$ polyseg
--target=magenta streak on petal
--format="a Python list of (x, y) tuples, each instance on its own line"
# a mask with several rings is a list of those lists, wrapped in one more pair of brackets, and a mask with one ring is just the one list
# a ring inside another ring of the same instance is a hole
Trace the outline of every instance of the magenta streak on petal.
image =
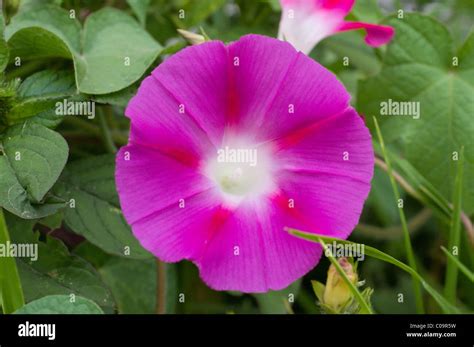
[(227, 55), (226, 59), (227, 63), (227, 72), (228, 88), (226, 96), (227, 106), (225, 116), (226, 123), (226, 127), (234, 127), (238, 123), (239, 105), (239, 99), (235, 81), (234, 62), (235, 57), (231, 56), (228, 48), (226, 49)]
[(355, 0), (317, 0), (315, 1), (321, 4), (323, 8), (328, 9), (335, 10), (339, 10), (344, 13), (347, 14), (350, 12), (355, 3)]
[(338, 31), (347, 31), (351, 30), (364, 29), (366, 32), (365, 42), (370, 46), (377, 47), (386, 44), (391, 41), (393, 37), (395, 32), (393, 28), (389, 26), (379, 25), (360, 22), (344, 22), (338, 29)]
[[(346, 110), (334, 115), (332, 115), (322, 119), (319, 119), (307, 125), (298, 128), (290, 132), (279, 138), (274, 139), (270, 141), (272, 144), (271, 148), (276, 152), (293, 146), (297, 144), (301, 141), (306, 137), (319, 130), (327, 123), (332, 121), (336, 118), (342, 116)], [(263, 147), (269, 143), (262, 143)]]

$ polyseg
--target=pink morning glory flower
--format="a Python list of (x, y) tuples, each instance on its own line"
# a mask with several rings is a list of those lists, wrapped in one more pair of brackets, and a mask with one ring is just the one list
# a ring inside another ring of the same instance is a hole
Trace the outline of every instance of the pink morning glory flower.
[(338, 32), (360, 29), (365, 29), (366, 33), (365, 42), (369, 45), (375, 47), (388, 43), (392, 38), (394, 34), (394, 29), (389, 26), (379, 25), (360, 22), (352, 22), (344, 21), (344, 17), (350, 12), (356, 0), (280, 0), (282, 11), (278, 35), (279, 39), (290, 42), (296, 49), (301, 51), (306, 54), (309, 54), (316, 44), (323, 39)]
[(322, 252), (320, 245), (291, 236), (284, 230), (285, 226), (346, 238), (357, 223), (370, 188), (374, 158), (370, 134), (361, 117), (349, 105), (350, 95), (332, 73), (285, 42), (259, 35), (248, 35), (226, 46), (222, 42), (213, 41), (186, 48), (166, 60), (145, 79), (125, 111), (131, 122), (129, 144), (121, 149), (117, 156), (116, 180), (123, 212), (136, 237), (146, 249), (165, 262), (175, 262), (186, 259), (195, 263), (200, 271), (200, 276), (212, 289), (248, 292), (262, 292), (284, 288), (309, 271), (318, 263)]

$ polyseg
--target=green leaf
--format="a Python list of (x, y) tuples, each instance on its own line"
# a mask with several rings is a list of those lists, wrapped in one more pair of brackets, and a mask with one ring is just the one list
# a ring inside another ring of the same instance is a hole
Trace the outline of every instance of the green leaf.
[(313, 290), (319, 302), (324, 302), (324, 296), (325, 286), (323, 283), (313, 280), (312, 279), (311, 283)]
[[(409, 194), (433, 210), (442, 218), (448, 222), (451, 218), (452, 210), (448, 202), (441, 193), (406, 160), (395, 154), (387, 148), (385, 148), (385, 154), (389, 159), (393, 166), (393, 167), (408, 184), (411, 188), (404, 186), (403, 187)], [(384, 156), (380, 144), (374, 141), (373, 144), (375, 152), (380, 156)]]
[(0, 37), (3, 37), (4, 30), (5, 26), (5, 20), (3, 12), (3, 6), (0, 12)]
[(9, 50), (6, 41), (2, 38), (0, 36), (0, 73), (4, 71), (8, 63), (9, 59)]
[(293, 283), (285, 289), (277, 291), (269, 291), (268, 293), (260, 294), (253, 294), (257, 300), (260, 309), (260, 313), (267, 314), (278, 314), (293, 313), (292, 308), (292, 304), (296, 299), (298, 293), (301, 287), (301, 279)]
[[(402, 154), (433, 186), (438, 187), (443, 195), (449, 199), (452, 196), (456, 162), (452, 160), (453, 152), (459, 152), (461, 147), (465, 145), (465, 172), (467, 177), (474, 176), (474, 123), (471, 118), (474, 111), (474, 32), (470, 35), (463, 46), (455, 53), (452, 44), (452, 38), (444, 26), (432, 18), (416, 14), (406, 14), (402, 20), (392, 16), (383, 23), (395, 27), (396, 34), (385, 55), (381, 73), (360, 83), (357, 100), (359, 111), (368, 116), (376, 116), (379, 121), (387, 142), (397, 141), (401, 146)], [(381, 103), (390, 100), (401, 102), (415, 101), (420, 103), (420, 115), (419, 120), (409, 116), (381, 115)], [(469, 215), (474, 211), (474, 180), (465, 180), (463, 187), (463, 207)], [(457, 57), (458, 65), (453, 64), (453, 57)]]
[[(452, 250), (455, 248), (460, 249), (461, 244), (461, 215), (462, 193), (463, 177), (464, 155), (464, 149), (462, 146), (458, 161), (457, 173), (455, 181), (455, 187), (453, 195), (453, 211), (450, 228), (448, 244), (448, 248)], [(445, 289), (444, 294), (451, 303), (455, 304), (456, 300), (456, 295), (458, 271), (457, 264), (449, 257), (446, 268)]]
[(320, 239), (326, 242), (330, 243), (334, 242), (342, 244), (363, 245), (365, 254), (396, 266), (408, 273), (417, 278), (428, 293), (429, 293), (442, 309), (444, 313), (461, 313), (459, 309), (452, 305), (414, 270), (409, 266), (403, 263), (391, 256), (377, 249), (364, 244), (359, 244), (351, 241), (339, 239), (313, 233), (305, 232), (289, 228), (288, 230), (290, 234), (294, 235), (303, 239), (318, 243)]
[(39, 220), (38, 219), (38, 223), (49, 228), (51, 230), (55, 230), (60, 228), (61, 227), (64, 216), (64, 210), (60, 210), (54, 214), (45, 217)]
[[(57, 102), (61, 102), (66, 98), (73, 100), (78, 100), (76, 87), (73, 74), (66, 70), (59, 71), (53, 70), (45, 70), (36, 73), (25, 79), (18, 89), (17, 99), (5, 117), (8, 124), (13, 124), (21, 122), (28, 118), (33, 117), (31, 120), (36, 123), (44, 125), (48, 127), (55, 127), (60, 123), (64, 116), (55, 112), (55, 106)], [(70, 98), (70, 96), (75, 96), (75, 98)]]
[[(162, 48), (147, 32), (143, 30), (137, 22), (121, 11), (113, 9), (105, 8), (89, 16), (86, 21), (83, 34), (84, 46), (83, 44), (82, 60), (76, 59), (76, 79), (81, 92), (89, 94), (105, 94), (123, 89), (139, 79), (158, 56)], [(129, 66), (127, 64), (129, 58)]]
[(470, 271), (465, 265), (460, 262), (458, 258), (449, 252), (445, 247), (441, 246), (442, 251), (443, 251), (448, 258), (449, 259), (456, 265), (461, 272), (465, 274), (465, 275), (470, 281), (474, 283), (474, 272)]
[(114, 179), (115, 159), (114, 155), (103, 155), (69, 163), (54, 189), (55, 193), (67, 201), (74, 199), (74, 207), (70, 204), (65, 210), (65, 222), (68, 227), (108, 253), (139, 259), (151, 257), (151, 255), (141, 247), (137, 240), (132, 234), (131, 230), (124, 218), (120, 207)]
[(370, 23), (377, 22), (382, 18), (382, 14), (377, 4), (377, 0), (360, 0), (356, 1), (352, 10), (351, 9), (351, 13), (355, 18), (356, 20)]
[(70, 295), (81, 296), (93, 301), (97, 304), (106, 312), (114, 312), (114, 303), (109, 290), (102, 281), (96, 270), (87, 262), (83, 259), (70, 253), (67, 248), (60, 240), (47, 236), (45, 242), (39, 241), (39, 232), (32, 233), (33, 221), (24, 220), (9, 214), (6, 219), (13, 243), (25, 243), (37, 245), (37, 259), (25, 258), (18, 258), (17, 263), (26, 301), (29, 302), (47, 295)]
[(9, 51), (8, 46), (5, 40), (4, 39), (4, 34), (3, 36), (4, 31), (5, 21), (4, 23), (3, 9), (0, 9), (0, 73), (4, 71), (8, 63), (9, 59)]
[(88, 299), (78, 296), (76, 296), (72, 302), (70, 295), (49, 295), (33, 301), (24, 306), (15, 312), (15, 314), (102, 314), (104, 313), (100, 307), (94, 302)]
[(157, 280), (156, 271), (156, 263), (154, 259), (140, 260), (127, 259), (120, 257), (113, 257), (103, 265), (98, 270), (102, 277), (104, 282), (108, 285), (117, 304), (118, 312), (124, 314), (150, 314), (155, 313)]
[(22, 11), (13, 17), (10, 23), (5, 30), (5, 37), (9, 44), (12, 57), (19, 57), (23, 60), (42, 58), (59, 58), (72, 59), (76, 54), (79, 55), (81, 50), (81, 27), (78, 21), (69, 17), (69, 12), (53, 5), (46, 5), (39, 7), (35, 7), (34, 10)]
[(343, 57), (348, 57), (351, 66), (353, 65), (367, 75), (372, 75), (376, 73), (380, 70), (380, 62), (375, 54), (373, 49), (367, 46), (364, 42), (359, 33), (355, 32), (346, 32), (348, 33), (343, 33), (327, 38), (322, 44), (338, 55), (338, 60), (337, 60), (341, 67), (343, 66)]
[(143, 27), (145, 27), (147, 10), (150, 3), (150, 0), (127, 0), (128, 5), (130, 6), (136, 16)]
[[(452, 220), (453, 208), (452, 206), (444, 196), (406, 160), (393, 153), (386, 148), (386, 153), (400, 177), (401, 181), (401, 185), (406, 192), (426, 206), (431, 208), (444, 222), (448, 223)], [(474, 231), (468, 217), (463, 210), (461, 212), (464, 228), (471, 244), (472, 244)], [(380, 145), (374, 141), (373, 144), (375, 151), (379, 156), (383, 155)], [(386, 167), (387, 166), (376, 157), (377, 165)]]
[(68, 152), (68, 147), (66, 141), (58, 133), (36, 124), (24, 123), (24, 124), (9, 128), (4, 137), (3, 144), (3, 148), (4, 154), (8, 159), (11, 166), (17, 174), (18, 180), (27, 191), (33, 201), (38, 202), (42, 200), (45, 195), (53, 185), (59, 176), (67, 160)]
[[(89, 242), (85, 241), (75, 248), (74, 253), (79, 255), (93, 264), (98, 270), (103, 280), (110, 289), (117, 304), (117, 309), (118, 313), (126, 314), (143, 313), (155, 313), (156, 309), (156, 300), (158, 295), (157, 286), (157, 261), (153, 259), (138, 260), (115, 256), (108, 255), (100, 249)], [(166, 286), (164, 289), (165, 295), (165, 309), (166, 313), (175, 313), (175, 308), (178, 301), (177, 278), (177, 264), (162, 264), (165, 270)]]
[(74, 76), (67, 70), (44, 70), (33, 74), (23, 81), (18, 90), (18, 96), (22, 98), (28, 98), (39, 97), (50, 98), (52, 99), (69, 95), (76, 94), (77, 90), (74, 83)]
[(374, 211), (374, 219), (380, 221), (383, 226), (394, 225), (398, 223), (398, 207), (392, 202), (395, 200), (389, 178), (377, 165), (374, 170), (374, 173), (371, 184), (372, 187), (365, 205)]
[(135, 83), (130, 86), (126, 88), (119, 91), (107, 94), (97, 95), (92, 95), (91, 97), (93, 101), (104, 104), (108, 104), (121, 107), (126, 107), (131, 98), (136, 94), (138, 87), (137, 83)]
[(279, 0), (266, 0), (264, 1), (268, 2), (271, 7), (273, 11), (279, 11), (281, 10), (281, 6)]
[[(24, 297), (21, 283), (15, 260), (13, 257), (0, 256), (0, 303), (2, 307), (3, 313), (11, 313), (20, 307), (24, 305)], [(10, 242), (10, 237), (2, 208), (0, 208), (0, 245), (6, 247)]]
[(61, 135), (43, 126), (28, 122), (9, 128), (4, 135), (2, 143), (4, 153), (0, 157), (0, 206), (21, 217), (30, 219), (43, 217), (53, 213), (59, 208), (64, 207), (64, 203), (59, 200), (45, 196), (58, 178), (67, 160), (68, 154), (68, 145)]
[(97, 269), (101, 267), (108, 261), (113, 257), (113, 256), (106, 253), (102, 250), (88, 241), (86, 240), (82, 242), (74, 248), (73, 253), (86, 260)]
[[(180, 28), (189, 28), (203, 22), (207, 18), (225, 4), (227, 2), (224, 0), (210, 0), (202, 1), (186, 0), (182, 0), (180, 4), (176, 7), (176, 15), (173, 19), (178, 23)], [(184, 10), (184, 18), (179, 18), (180, 12), (178, 10)]]
[(50, 5), (37, 8), (33, 11), (21, 12), (15, 16), (5, 30), (5, 35), (12, 50), (12, 56), (18, 56), (24, 59), (47, 58), (53, 57), (70, 59), (74, 60), (76, 83), (80, 92), (88, 94), (105, 94), (121, 90), (139, 79), (156, 58), (160, 52), (162, 48), (134, 19), (121, 11), (111, 8), (104, 8), (88, 16), (82, 31), (79, 21), (69, 18), (69, 12), (58, 7)]
[(63, 2), (63, 0), (16, 0), (20, 3), (19, 4), (18, 12), (29, 11), (33, 11), (37, 9), (35, 8), (39, 8), (46, 5), (61, 5)]

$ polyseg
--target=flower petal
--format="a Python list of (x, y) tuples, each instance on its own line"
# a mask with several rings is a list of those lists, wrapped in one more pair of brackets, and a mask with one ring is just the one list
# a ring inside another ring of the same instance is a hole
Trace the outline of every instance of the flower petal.
[[(345, 14), (348, 14), (351, 10), (355, 3), (355, 0), (312, 0), (315, 1), (321, 4), (323, 8), (328, 9), (334, 10), (338, 10)], [(302, 0), (305, 1), (307, 0)]]
[(379, 25), (360, 22), (344, 22), (338, 29), (338, 31), (344, 31), (361, 29), (365, 29), (366, 33), (365, 41), (369, 46), (377, 47), (386, 44), (391, 41), (394, 35), (394, 28), (389, 26)]
[[(207, 43), (187, 49), (170, 58), (147, 78), (127, 108), (127, 114), (132, 120), (130, 143), (118, 153), (116, 175), (117, 187), (125, 217), (143, 246), (164, 261), (190, 260), (198, 265), (202, 279), (214, 289), (253, 292), (282, 289), (317, 265), (321, 252), (321, 246), (291, 236), (283, 228), (287, 226), (345, 238), (356, 224), (369, 189), (373, 166), (373, 155), (369, 133), (359, 116), (349, 106), (349, 95), (334, 75), (286, 43), (256, 35), (248, 35), (226, 48), (220, 43)], [(216, 160), (216, 148), (222, 146), (228, 131), (237, 133), (239, 142), (248, 137), (251, 142), (244, 145), (268, 147), (258, 153), (269, 155), (267, 168), (272, 182), (272, 189), (254, 196), (244, 195), (238, 204), (225, 204), (221, 187), (207, 169), (210, 160)], [(182, 114), (176, 113), (182, 103), (187, 111)], [(334, 1), (326, 0), (325, 6), (336, 6)], [(344, 152), (349, 152), (349, 161), (343, 160)]]
[(137, 221), (164, 209), (169, 206), (178, 206), (181, 198), (185, 200), (189, 197), (210, 189), (215, 186), (208, 178), (200, 174), (194, 167), (190, 167), (154, 149), (136, 145), (129, 145), (122, 147), (116, 158), (116, 182), (122, 208), (128, 224), (133, 224)]
[(279, 27), (278, 39), (290, 42), (295, 48), (305, 54), (309, 54), (316, 44), (324, 38), (333, 34), (341, 24), (353, 5), (353, 1), (345, 0), (341, 1), (329, 0), (315, 0), (311, 1), (305, 0), (287, 0), (282, 2), (282, 14)]
[(178, 103), (184, 106), (186, 115), (194, 120), (199, 127), (204, 130), (213, 144), (218, 147), (221, 142), (226, 122), (226, 116), (228, 105), (228, 60), (227, 49), (223, 43), (218, 40), (188, 47), (176, 54), (170, 59), (165, 60), (152, 74)]
[(316, 44), (323, 39), (338, 32), (348, 30), (363, 29), (367, 30), (366, 43), (375, 47), (388, 43), (393, 36), (394, 32), (393, 28), (386, 26), (357, 22), (344, 22), (344, 18), (351, 10), (356, 0), (281, 0), (282, 10), (282, 14), (280, 22), (278, 38), (289, 42), (297, 49), (308, 55)]
[(370, 189), (370, 183), (373, 173), (374, 156), (372, 147), (370, 134), (363, 121), (353, 109), (349, 109), (339, 115), (330, 118), (312, 128), (278, 141), (276, 147), (280, 149), (276, 154), (280, 170), (276, 178), (277, 184), (288, 198), (294, 199), (295, 209), (303, 216), (310, 216), (313, 223), (313, 230), (317, 230), (337, 237), (344, 238), (348, 236), (357, 223), (365, 200)]
[(181, 208), (177, 203), (169, 206), (157, 212), (147, 216), (133, 223), (132, 228), (134, 234), (140, 242), (143, 247), (163, 261), (170, 262), (176, 262), (185, 259), (193, 260), (200, 257), (206, 248), (208, 241), (212, 236), (219, 224), (219, 219), (223, 212), (219, 196), (215, 189), (210, 189), (191, 196), (185, 199), (185, 208)]
[(137, 94), (130, 102), (126, 110), (126, 114), (132, 121), (130, 141), (155, 147), (165, 153), (173, 153), (179, 149), (186, 149), (189, 155), (193, 156), (196, 160), (204, 154), (215, 151), (216, 147), (220, 146), (226, 121), (228, 84), (226, 79), (228, 66), (227, 50), (223, 43), (216, 41), (186, 48), (167, 60), (153, 71), (153, 75), (146, 78), (142, 83)]
[(296, 6), (309, 5), (313, 10), (321, 8), (329, 10), (338, 10), (344, 13), (345, 15), (349, 13), (353, 6), (354, 6), (355, 0), (280, 0), (282, 7)]
[(239, 67), (234, 67), (234, 77), (239, 100), (238, 127), (239, 132), (251, 133), (257, 142), (270, 140), (284, 135), (293, 130), (342, 111), (348, 106), (350, 97), (344, 87), (333, 74), (310, 58), (294, 50), (291, 46), (272, 39), (256, 35), (248, 35), (229, 47), (230, 55), (240, 57)]
[(234, 104), (233, 114), (231, 116), (233, 123), (238, 123), (238, 130), (246, 129), (247, 133), (255, 132), (259, 127), (268, 107), (273, 101), (279, 91), (280, 84), (285, 81), (287, 72), (297, 57), (297, 53), (291, 45), (282, 43), (270, 38), (258, 35), (247, 35), (228, 46), (230, 62), (230, 69), (232, 85), (230, 92), (233, 96)]
[(149, 76), (142, 83), (136, 95), (132, 98), (127, 107), (126, 114), (131, 120), (131, 125), (129, 142), (153, 148), (167, 155), (175, 156), (177, 160), (186, 155), (186, 162), (196, 166), (203, 154), (215, 151), (214, 147), (203, 130), (199, 128), (193, 120), (185, 115), (179, 113), (179, 103), (171, 97), (157, 80), (153, 76)]
[(287, 224), (296, 224), (271, 198), (257, 202), (244, 203), (232, 213), (211, 240), (201, 258), (196, 262), (200, 270), (200, 276), (210, 287), (219, 290), (235, 290), (245, 292), (265, 292), (269, 290), (280, 290), (308, 272), (317, 264), (321, 255), (321, 247), (317, 244), (298, 239), (288, 234), (284, 229)]

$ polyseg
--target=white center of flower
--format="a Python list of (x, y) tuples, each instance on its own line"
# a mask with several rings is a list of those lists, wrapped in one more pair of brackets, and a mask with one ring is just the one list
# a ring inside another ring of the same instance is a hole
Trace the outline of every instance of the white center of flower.
[(274, 185), (271, 173), (271, 167), (267, 151), (258, 148), (247, 146), (223, 146), (217, 150), (216, 155), (209, 160), (205, 169), (207, 175), (216, 182), (226, 200), (231, 203), (238, 203), (245, 198), (251, 198), (273, 191)]

